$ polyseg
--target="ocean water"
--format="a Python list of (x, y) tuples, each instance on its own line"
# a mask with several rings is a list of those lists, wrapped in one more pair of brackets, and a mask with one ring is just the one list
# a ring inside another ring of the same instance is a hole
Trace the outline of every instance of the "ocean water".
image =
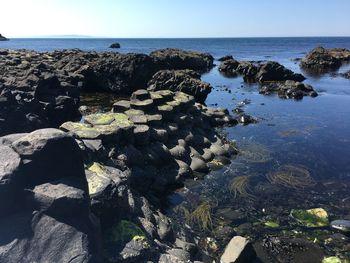
[[(219, 57), (230, 54), (239, 60), (272, 60), (277, 61), (296, 72), (303, 73), (307, 78), (304, 83), (311, 84), (320, 95), (315, 98), (304, 97), (301, 101), (281, 99), (277, 96), (265, 96), (258, 93), (258, 85), (244, 83), (242, 77), (226, 78), (218, 72), (217, 66), (202, 76), (202, 80), (210, 83), (214, 88), (205, 103), (232, 110), (243, 100), (251, 101), (241, 109), (258, 119), (258, 123), (245, 126), (240, 125), (223, 129), (228, 139), (235, 142), (241, 151), (232, 161), (230, 165), (212, 172), (202, 180), (187, 182), (184, 188), (168, 198), (172, 208), (167, 211), (176, 223), (183, 224), (186, 219), (182, 211), (186, 209), (190, 212), (203, 203), (209, 203), (212, 223), (208, 229), (202, 229), (199, 223), (192, 226), (199, 238), (213, 237), (217, 243), (221, 251), (227, 240), (216, 233), (217, 227), (230, 226), (237, 234), (248, 236), (256, 243), (270, 236), (300, 237), (316, 243), (328, 256), (337, 255), (343, 258), (350, 258), (350, 251), (346, 241), (338, 243), (331, 241), (336, 232), (328, 227), (316, 230), (300, 227), (290, 215), (292, 209), (324, 208), (327, 212), (330, 220), (343, 219), (350, 219), (350, 80), (328, 74), (313, 76), (302, 71), (294, 59), (302, 57), (316, 46), (350, 48), (350, 38), (319, 38), (260, 38), (204, 39), (16, 39), (6, 42), (0, 42), (0, 48), (32, 49), (40, 51), (50, 51), (58, 49), (77, 48), (84, 50), (113, 51), (107, 48), (112, 42), (119, 42), (122, 48), (114, 51), (124, 53), (132, 52), (147, 53), (160, 48), (172, 47), (211, 53), (217, 61)], [(281, 167), (297, 167), (302, 175), (310, 179), (309, 184), (281, 185), (280, 181), (271, 179)], [(244, 191), (234, 188), (237, 177), (246, 178)], [(341, 66), (339, 73), (350, 69), (350, 64)], [(277, 228), (266, 227), (266, 222), (277, 223)], [(215, 258), (215, 252), (209, 255)]]

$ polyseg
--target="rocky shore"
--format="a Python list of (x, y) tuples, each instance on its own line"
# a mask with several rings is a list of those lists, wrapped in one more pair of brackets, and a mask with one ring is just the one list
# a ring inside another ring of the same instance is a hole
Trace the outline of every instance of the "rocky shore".
[[(163, 82), (172, 82), (172, 90), (184, 90), (195, 97), (198, 101), (203, 102), (210, 91), (210, 85), (201, 82), (197, 73), (177, 75), (174, 80), (172, 70), (188, 69), (203, 72), (209, 70), (213, 64), (213, 59), (211, 55), (173, 49), (166, 49), (154, 52), (149, 55), (139, 54), (120, 54), (112, 52), (99, 53), (95, 52), (85, 52), (78, 50), (67, 50), (41, 53), (27, 50), (0, 50), (0, 135), (16, 132), (28, 132), (36, 129), (50, 127), (57, 127), (64, 122), (70, 120), (77, 120), (81, 117), (78, 109), (81, 92), (105, 92), (128, 96), (137, 89), (146, 88), (148, 82), (155, 83), (155, 89), (167, 88), (156, 83), (160, 77)], [(161, 73), (155, 74), (161, 70), (171, 70), (167, 74)]]
[[(210, 85), (201, 81), (199, 73), (210, 69), (213, 65), (213, 59), (210, 55), (172, 49), (165, 49), (148, 55), (86, 52), (75, 50), (68, 50), (45, 53), (23, 50), (0, 50), (1, 128), (0, 174), (1, 218), (0, 236), (4, 237), (0, 247), (0, 261), (13, 262), (24, 260), (31, 262), (120, 262), (143, 262), (148, 260), (163, 262), (189, 260), (196, 258), (196, 253), (186, 251), (187, 246), (195, 247), (194, 241), (173, 232), (170, 220), (160, 211), (163, 196), (179, 186), (188, 178), (201, 178), (214, 166), (228, 164), (236, 149), (217, 134), (214, 128), (218, 126), (238, 124), (237, 119), (231, 117), (226, 109), (209, 108), (202, 104), (211, 89)], [(79, 110), (80, 92), (93, 91), (116, 93), (129, 98), (116, 101), (110, 112), (85, 115), (82, 119)], [(60, 130), (47, 127), (60, 127)]]
[[(227, 140), (215, 129), (227, 125), (246, 124), (257, 120), (244, 114), (230, 115), (228, 109), (207, 107), (204, 102), (212, 89), (211, 85), (201, 80), (201, 74), (213, 68), (213, 58), (210, 54), (171, 49), (163, 49), (146, 54), (122, 54), (111, 52), (85, 52), (78, 50), (67, 50), (43, 53), (26, 50), (10, 50), (0, 49), (0, 223), (0, 262), (165, 262), (202, 262), (201, 248), (212, 249), (213, 243), (210, 239), (202, 241), (189, 234), (189, 226), (184, 224), (174, 228), (172, 220), (162, 210), (166, 195), (183, 185), (185, 180), (199, 180), (211, 171), (229, 164), (237, 151), (235, 144)], [(220, 71), (228, 76), (243, 75), (245, 80), (260, 83), (260, 93), (265, 94), (277, 93), (280, 97), (300, 99), (304, 96), (317, 96), (316, 90), (302, 82), (306, 77), (295, 73), (276, 62), (259, 62), (237, 61), (230, 55), (221, 59)], [(80, 107), (80, 96), (82, 92), (102, 92), (119, 95), (111, 109), (105, 112), (84, 114)], [(221, 262), (248, 262), (256, 257), (256, 252), (247, 238), (236, 236), (228, 244), (221, 258)], [(266, 240), (263, 247), (283, 249), (289, 241)]]
[(338, 48), (331, 48), (327, 49), (322, 47), (317, 47), (311, 51), (301, 60), (300, 65), (303, 69), (312, 73), (322, 73), (336, 70), (344, 63), (350, 61), (350, 50), (346, 49)]
[(220, 58), (221, 63), (219, 67), (219, 71), (226, 76), (231, 77), (235, 77), (239, 75), (243, 76), (244, 81), (249, 82), (257, 82), (260, 84), (259, 93), (266, 95), (277, 93), (279, 97), (284, 98), (302, 99), (305, 96), (315, 97), (319, 94), (309, 85), (301, 83), (306, 79), (302, 74), (295, 73), (277, 62), (272, 61), (264, 62), (238, 61), (231, 56), (227, 55), (227, 56)]

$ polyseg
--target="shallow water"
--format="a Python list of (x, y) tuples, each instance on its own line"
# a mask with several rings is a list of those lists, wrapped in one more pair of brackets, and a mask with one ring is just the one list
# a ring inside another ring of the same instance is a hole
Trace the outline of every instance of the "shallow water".
[[(244, 84), (242, 77), (228, 78), (221, 75), (216, 67), (202, 77), (203, 80), (211, 83), (214, 89), (207, 99), (206, 104), (233, 109), (246, 98), (252, 102), (244, 106), (244, 111), (259, 119), (258, 124), (230, 127), (223, 129), (229, 140), (236, 141), (238, 148), (249, 154), (239, 154), (232, 160), (232, 164), (209, 174), (204, 180), (189, 181), (185, 188), (168, 198), (173, 205), (168, 214), (181, 225), (185, 220), (182, 209), (194, 209), (204, 202), (209, 202), (212, 226), (204, 230), (193, 224), (195, 236), (216, 238), (221, 251), (228, 240), (217, 234), (218, 226), (228, 226), (238, 234), (250, 237), (254, 241), (270, 236), (299, 236), (319, 244), (327, 256), (338, 255), (344, 258), (350, 257), (350, 248), (345, 246), (348, 241), (338, 244), (330, 240), (336, 232), (329, 228), (315, 229), (302, 228), (289, 216), (291, 209), (323, 207), (328, 213), (330, 220), (343, 219), (350, 219), (350, 81), (340, 77), (333, 78), (329, 73), (322, 76), (310, 76), (303, 72), (308, 78), (305, 82), (312, 85), (319, 94), (316, 98), (304, 97), (302, 101), (284, 100), (274, 96), (264, 96), (258, 93), (258, 84)], [(19, 39), (0, 43), (0, 48), (28, 48), (42, 51), (67, 48), (79, 48), (85, 50), (106, 51), (109, 44), (115, 41), (120, 42), (122, 47), (118, 52), (135, 52), (148, 53), (158, 48), (172, 47), (209, 52), (216, 58), (229, 54), (240, 60), (275, 60), (296, 72), (301, 72), (299, 66), (292, 60), (303, 56), (308, 51), (317, 46), (350, 48), (350, 38), (247, 38), (243, 39), (82, 39), (43, 39), (39, 40)], [(277, 171), (282, 165), (297, 165), (307, 171), (314, 183), (303, 187), (288, 187), (268, 181), (268, 175)], [(245, 191), (234, 191), (231, 186), (234, 178), (240, 176), (248, 176)], [(339, 71), (343, 72), (350, 69), (350, 65), (344, 65)], [(98, 97), (103, 104), (112, 99)], [(274, 227), (268, 227), (272, 221)]]

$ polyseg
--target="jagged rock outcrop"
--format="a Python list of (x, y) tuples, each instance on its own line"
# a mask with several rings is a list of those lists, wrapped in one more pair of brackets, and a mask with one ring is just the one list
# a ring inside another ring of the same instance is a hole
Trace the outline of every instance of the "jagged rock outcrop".
[(303, 69), (311, 72), (312, 73), (322, 73), (338, 69), (342, 64), (343, 62), (350, 61), (350, 50), (346, 49), (336, 48), (331, 48), (327, 49), (322, 47), (317, 47), (309, 53), (301, 60), (300, 65)]
[(301, 81), (305, 80), (305, 77), (286, 68), (282, 65), (277, 62), (270, 61), (263, 63), (257, 63), (246, 61), (238, 61), (232, 58), (224, 60), (220, 65), (219, 69), (222, 73), (226, 75), (231, 76), (243, 75), (246, 81), (255, 81), (260, 83), (274, 81), (284, 81), (288, 80)]
[(148, 83), (148, 89), (152, 91), (163, 90), (168, 89), (172, 91), (181, 91), (191, 95), (195, 97), (196, 101), (203, 103), (212, 89), (211, 85), (207, 83), (200, 80), (200, 74), (194, 71), (190, 70), (161, 70), (156, 73)]
[(205, 72), (209, 70), (213, 67), (213, 62), (214, 58), (210, 54), (206, 53), (202, 53), (191, 51), (186, 51), (179, 49), (167, 48), (151, 52), (150, 55), (160, 67), (162, 69), (175, 69), (173, 70), (182, 69), (189, 69), (202, 72)]
[(288, 80), (284, 82), (278, 82), (266, 83), (261, 86), (259, 90), (260, 95), (261, 94), (268, 95), (276, 93), (280, 98), (284, 98), (286, 99), (290, 98), (297, 99), (301, 99), (305, 96), (308, 96), (315, 97), (319, 94), (313, 89), (311, 85), (305, 84), (304, 83), (290, 80)]
[(222, 61), (219, 67), (219, 71), (223, 74), (229, 77), (235, 77), (239, 75), (243, 75), (243, 79), (247, 82), (257, 82), (260, 84), (259, 93), (266, 95), (269, 95), (273, 93), (277, 93), (279, 97), (284, 98), (300, 99), (304, 96), (317, 97), (317, 92), (309, 85), (301, 83), (306, 78), (301, 74), (295, 73), (277, 62), (270, 61), (266, 62), (260, 62), (238, 61), (229, 57)]
[(101, 251), (99, 222), (90, 211), (90, 202), (80, 149), (72, 137), (62, 131), (54, 129), (42, 129), (29, 134), (14, 134), (0, 138), (0, 234), (1, 238), (0, 247), (0, 262), (101, 262)]
[[(140, 88), (146, 88), (149, 80), (158, 70), (165, 69), (191, 68), (197, 70), (206, 70), (212, 66), (212, 57), (207, 54), (178, 50), (162, 50), (153, 52), (151, 56), (140, 54), (120, 54), (113, 52), (85, 52), (78, 50), (67, 50), (43, 53), (26, 50), (8, 50), (0, 49), (0, 135), (16, 132), (28, 132), (39, 128), (56, 127), (66, 121), (80, 119), (80, 114), (78, 110), (80, 92), (108, 92), (129, 95), (134, 91)], [(205, 85), (194, 79), (190, 82), (204, 87)]]

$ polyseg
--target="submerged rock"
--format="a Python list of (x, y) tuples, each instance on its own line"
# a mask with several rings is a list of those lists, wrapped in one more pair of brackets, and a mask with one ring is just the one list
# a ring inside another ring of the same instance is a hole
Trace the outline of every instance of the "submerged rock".
[(308, 227), (325, 227), (329, 225), (328, 216), (327, 212), (322, 208), (315, 208), (311, 209), (305, 210), (298, 209), (294, 209), (292, 210), (290, 215), (295, 219), (302, 225)]
[(342, 263), (342, 260), (339, 258), (335, 256), (331, 256), (331, 257), (324, 258), (322, 261), (322, 263)]
[(324, 255), (322, 249), (316, 244), (300, 238), (294, 238), (280, 237), (270, 236), (265, 238), (260, 242), (255, 243), (254, 246), (259, 262), (267, 263), (274, 262), (282, 263), (287, 262), (310, 263), (317, 263), (322, 262)]
[(327, 49), (322, 47), (317, 47), (309, 53), (301, 60), (300, 65), (303, 69), (311, 71), (311, 72), (320, 73), (338, 69), (342, 64), (342, 63), (350, 60), (350, 50), (346, 49), (336, 48), (331, 48)]

